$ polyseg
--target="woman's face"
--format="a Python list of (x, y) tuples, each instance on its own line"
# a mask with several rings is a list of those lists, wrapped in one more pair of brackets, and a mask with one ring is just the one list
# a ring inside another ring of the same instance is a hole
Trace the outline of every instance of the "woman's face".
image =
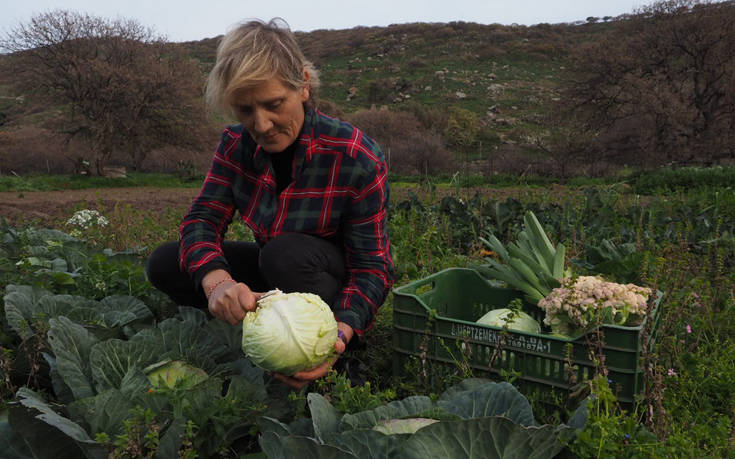
[(279, 79), (275, 77), (250, 89), (241, 91), (235, 94), (232, 105), (236, 116), (249, 132), (257, 143), (268, 153), (277, 153), (283, 151), (295, 141), (301, 130), (304, 120), (304, 110), (303, 103), (309, 98), (309, 90), (308, 85), (300, 89), (294, 90), (284, 85)]

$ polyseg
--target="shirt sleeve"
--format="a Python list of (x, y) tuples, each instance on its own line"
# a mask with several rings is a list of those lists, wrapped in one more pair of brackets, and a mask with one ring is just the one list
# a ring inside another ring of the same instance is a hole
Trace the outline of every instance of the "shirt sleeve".
[(383, 304), (394, 282), (394, 268), (387, 228), (387, 208), (389, 197), (389, 187), (386, 166), (381, 156), (377, 156), (374, 169), (354, 199), (344, 224), (344, 239), (347, 279), (341, 293), (335, 303), (335, 318), (351, 326), (359, 337), (372, 326), (379, 307)]
[(201, 280), (207, 272), (217, 269), (230, 270), (222, 250), (222, 241), (234, 214), (234, 200), (231, 186), (237, 167), (232, 161), (233, 153), (241, 148), (240, 136), (227, 129), (223, 134), (201, 189), (181, 223), (179, 229), (179, 253), (180, 269), (191, 276), (196, 288), (201, 288)]

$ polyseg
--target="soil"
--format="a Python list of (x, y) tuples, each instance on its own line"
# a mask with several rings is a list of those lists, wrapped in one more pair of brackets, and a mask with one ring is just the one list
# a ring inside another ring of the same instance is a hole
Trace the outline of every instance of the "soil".
[[(111, 209), (118, 205), (129, 205), (138, 210), (160, 212), (173, 208), (186, 209), (198, 193), (199, 188), (176, 188), (134, 187), (132, 188), (108, 188), (77, 190), (24, 192), (0, 192), (0, 217), (12, 224), (33, 223), (51, 223), (70, 217), (74, 210), (84, 208), (100, 208)], [(521, 187), (517, 188), (494, 188), (486, 187), (470, 189), (461, 189), (462, 197), (472, 197), (477, 191), (489, 199), (503, 200), (509, 197), (521, 198), (536, 194), (554, 195), (560, 197), (570, 191), (558, 185), (544, 188)], [(391, 189), (391, 201), (396, 204), (407, 198), (410, 190), (404, 187)], [(456, 193), (455, 188), (436, 188), (431, 194), (438, 198)], [(426, 197), (427, 191), (416, 189), (416, 194)]]
[(70, 217), (74, 209), (82, 208), (98, 208), (102, 206), (109, 209), (119, 205), (128, 204), (139, 210), (147, 210), (162, 211), (173, 207), (186, 208), (198, 192), (198, 188), (172, 188), (137, 187), (133, 188), (111, 188), (76, 190), (25, 192), (0, 192), (0, 216), (12, 224), (24, 223), (32, 221), (47, 223)]

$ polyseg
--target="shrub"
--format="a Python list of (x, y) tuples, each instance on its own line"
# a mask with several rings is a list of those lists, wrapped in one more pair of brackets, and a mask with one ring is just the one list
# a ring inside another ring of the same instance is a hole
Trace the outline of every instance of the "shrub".
[(724, 167), (720, 166), (703, 168), (699, 167), (665, 168), (640, 173), (635, 180), (634, 186), (637, 193), (648, 194), (655, 192), (657, 190), (669, 190), (714, 187), (724, 187), (731, 186), (735, 181), (735, 167)]
[(386, 110), (363, 110), (350, 115), (350, 121), (379, 143), (388, 162), (389, 170), (402, 174), (434, 174), (449, 171), (452, 163), (451, 155), (444, 147), (440, 136), (432, 131), (425, 129), (412, 113), (404, 112), (393, 112)]
[(73, 169), (73, 162), (64, 147), (64, 142), (60, 142), (52, 132), (42, 127), (25, 126), (11, 131), (3, 131), (0, 146), (2, 150), (0, 157), (0, 174), (8, 174), (12, 172), (19, 174), (23, 174), (43, 172), (57, 174), (70, 173)]

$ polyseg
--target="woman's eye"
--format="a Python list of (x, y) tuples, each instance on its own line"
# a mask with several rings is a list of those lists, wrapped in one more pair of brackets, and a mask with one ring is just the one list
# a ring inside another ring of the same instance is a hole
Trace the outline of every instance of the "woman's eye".
[(269, 104), (268, 104), (267, 108), (272, 111), (278, 109), (281, 105), (282, 101), (281, 100), (277, 100), (279, 101), (272, 102)]

